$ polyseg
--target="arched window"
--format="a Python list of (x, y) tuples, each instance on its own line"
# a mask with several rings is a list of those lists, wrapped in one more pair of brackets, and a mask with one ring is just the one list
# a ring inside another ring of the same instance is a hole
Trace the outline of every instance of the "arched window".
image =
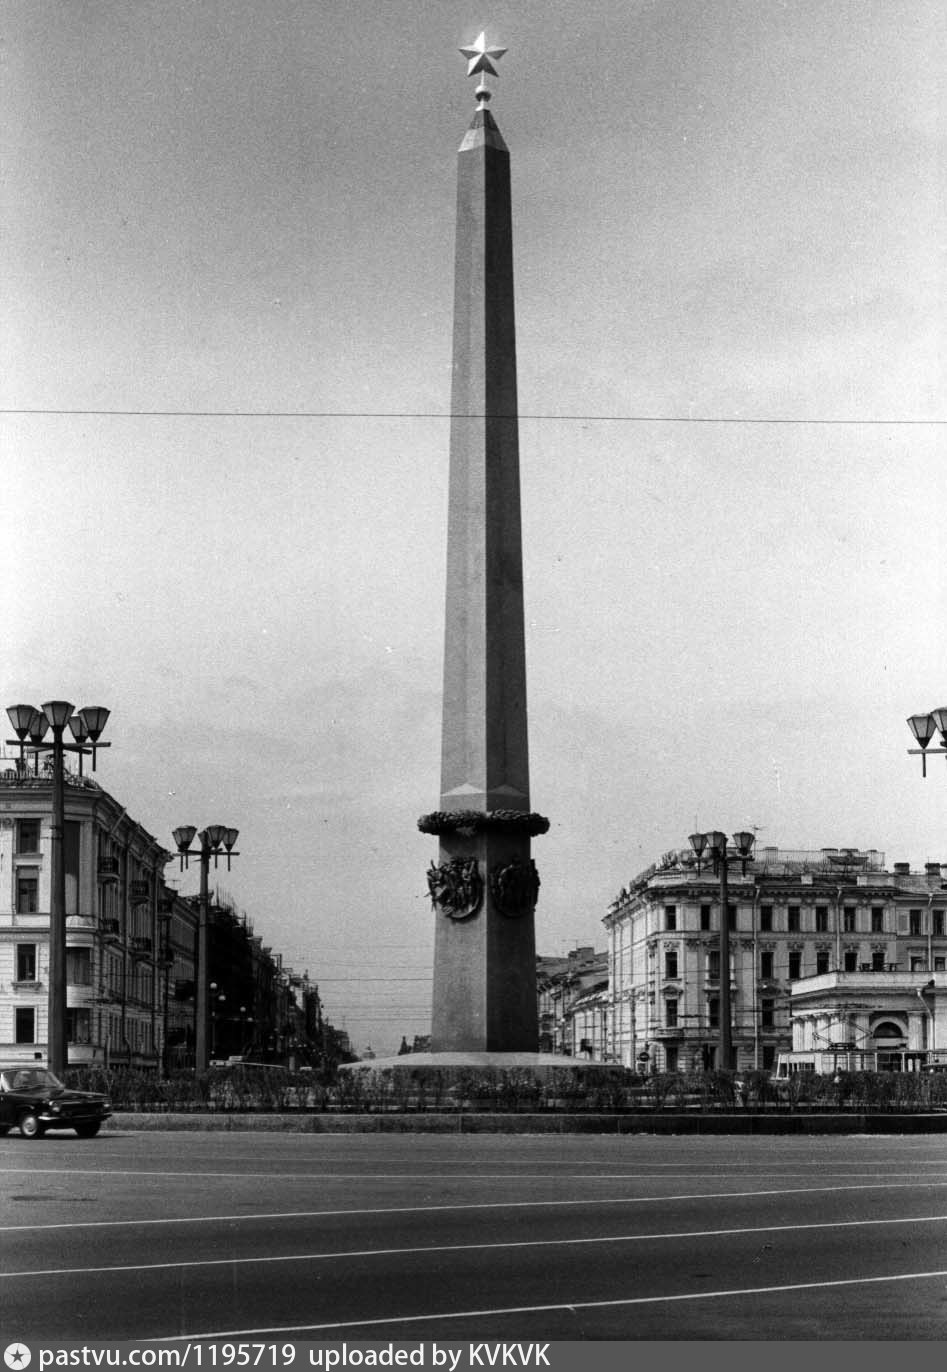
[(906, 1036), (904, 1030), (899, 1025), (892, 1021), (883, 1021), (872, 1028), (872, 1037), (877, 1040), (886, 1040), (893, 1039), (899, 1041), (904, 1040)]

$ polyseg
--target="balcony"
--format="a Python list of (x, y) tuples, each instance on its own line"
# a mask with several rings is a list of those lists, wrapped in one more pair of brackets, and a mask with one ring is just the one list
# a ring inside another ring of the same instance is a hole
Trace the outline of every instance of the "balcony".
[(114, 857), (100, 857), (98, 865), (98, 877), (101, 882), (117, 882), (119, 878), (119, 860)]
[(132, 905), (146, 904), (149, 899), (149, 883), (145, 880), (132, 880), (129, 884), (129, 900)]

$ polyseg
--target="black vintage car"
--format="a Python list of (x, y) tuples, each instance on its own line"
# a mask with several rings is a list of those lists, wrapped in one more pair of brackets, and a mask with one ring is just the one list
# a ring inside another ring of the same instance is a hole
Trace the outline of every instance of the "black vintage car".
[(0, 1067), (0, 1134), (6, 1134), (15, 1124), (23, 1137), (31, 1139), (41, 1137), (47, 1130), (74, 1129), (79, 1138), (91, 1138), (97, 1134), (103, 1121), (111, 1115), (110, 1102), (103, 1094), (68, 1089), (49, 1069), (33, 1066)]

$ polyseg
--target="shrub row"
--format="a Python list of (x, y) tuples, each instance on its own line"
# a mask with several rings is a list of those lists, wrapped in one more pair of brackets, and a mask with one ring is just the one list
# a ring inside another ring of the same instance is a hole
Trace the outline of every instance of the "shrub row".
[(924, 1111), (947, 1108), (947, 1074), (840, 1072), (828, 1077), (805, 1072), (776, 1083), (767, 1073), (753, 1072), (739, 1076), (725, 1072), (637, 1075), (621, 1068), (517, 1069), (508, 1070), (399, 1068), (347, 1070), (324, 1080), (309, 1072), (247, 1066), (174, 1074), (167, 1078), (125, 1068), (75, 1067), (65, 1074), (70, 1086), (107, 1093), (115, 1110), (169, 1112), (203, 1111), (284, 1113), (292, 1110), (370, 1112), (461, 1110), (493, 1112), (540, 1111), (599, 1112), (754, 1109), (768, 1111), (823, 1110)]

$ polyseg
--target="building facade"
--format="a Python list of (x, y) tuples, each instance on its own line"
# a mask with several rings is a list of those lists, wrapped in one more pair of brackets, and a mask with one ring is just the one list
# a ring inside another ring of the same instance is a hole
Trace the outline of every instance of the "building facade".
[(916, 1070), (932, 1062), (947, 1063), (947, 973), (943, 969), (943, 957), (935, 955), (938, 969), (921, 968), (886, 971), (832, 972), (795, 981), (791, 988), (793, 1065), (828, 1070)]
[(592, 1060), (605, 1060), (608, 989), (608, 953), (596, 952), (591, 945), (575, 948), (565, 957), (537, 957), (537, 993), (540, 1051), (571, 1056), (584, 1056)]
[[(66, 958), (68, 1054), (70, 1064), (99, 1063), (155, 1068), (161, 1064), (167, 1044), (166, 1004), (170, 1015), (172, 981), (194, 977), (196, 921), (164, 886), (164, 866), (171, 855), (94, 780), (66, 771), (63, 846), (66, 894)], [(52, 785), (49, 772), (32, 773), (21, 765), (0, 772), (0, 1052), (8, 1062), (45, 1059), (47, 1040), (51, 863)]]
[[(175, 856), (127, 814), (126, 808), (92, 779), (67, 770), (65, 776), (66, 993), (69, 1066), (92, 1064), (166, 1072), (194, 1068), (199, 902), (165, 883), (165, 866)], [(0, 1060), (9, 1063), (47, 1060), (52, 813), (52, 785), (50, 771), (0, 759)], [(317, 986), (306, 975), (296, 976), (231, 907), (212, 902), (208, 911), (208, 993), (211, 1058), (241, 1057), (293, 1065), (318, 1065), (326, 1030)]]
[[(912, 986), (944, 972), (947, 947), (945, 924), (947, 893), (940, 864), (929, 864), (923, 873), (912, 873), (905, 863), (887, 870), (878, 850), (831, 849), (806, 852), (758, 848), (744, 875), (734, 862), (729, 872), (731, 1019), (736, 1070), (773, 1069), (779, 1053), (793, 1049), (793, 987), (807, 979), (883, 973), (913, 977)], [(635, 878), (610, 906), (604, 921), (608, 934), (609, 1000), (607, 1057), (639, 1071), (689, 1071), (716, 1067), (720, 1024), (719, 883), (708, 863), (699, 866), (691, 850), (673, 850)]]

